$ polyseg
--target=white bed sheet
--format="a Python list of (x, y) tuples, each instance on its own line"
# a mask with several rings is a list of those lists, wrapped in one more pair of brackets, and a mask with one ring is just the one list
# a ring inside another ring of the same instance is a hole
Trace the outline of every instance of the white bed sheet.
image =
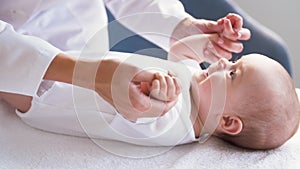
[[(143, 169), (153, 168), (198, 169), (216, 168), (221, 169), (278, 169), (291, 169), (300, 168), (300, 129), (294, 137), (281, 147), (277, 149), (266, 151), (251, 151), (238, 148), (230, 145), (216, 138), (212, 138), (206, 143), (201, 145), (197, 143), (180, 146), (175, 147), (169, 151), (159, 155), (147, 158), (140, 158), (136, 159), (123, 157), (115, 155), (104, 150), (92, 142), (90, 139), (54, 134), (34, 129), (24, 124), (16, 115), (12, 108), (0, 100), (0, 168), (3, 169), (50, 169), (54, 168), (75, 169), (79, 168), (92, 169), (103, 168), (107, 169), (111, 168), (116, 169), (118, 168)], [(147, 151), (147, 148), (141, 148), (141, 151)], [(112, 144), (115, 142), (108, 141)]]

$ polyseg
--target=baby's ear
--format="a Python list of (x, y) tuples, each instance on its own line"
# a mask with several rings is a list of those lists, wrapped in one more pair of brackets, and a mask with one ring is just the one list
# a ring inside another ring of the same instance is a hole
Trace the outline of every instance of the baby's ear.
[(239, 134), (242, 130), (243, 126), (242, 120), (238, 117), (233, 115), (223, 115), (220, 122), (219, 126), (219, 130), (220, 128), (221, 132), (226, 133), (230, 135), (235, 135)]

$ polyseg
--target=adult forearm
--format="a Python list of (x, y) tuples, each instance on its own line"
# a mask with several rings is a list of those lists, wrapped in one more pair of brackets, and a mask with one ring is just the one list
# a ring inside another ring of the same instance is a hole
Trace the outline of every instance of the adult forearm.
[(59, 53), (53, 60), (49, 66), (44, 76), (45, 81), (46, 80), (50, 80), (63, 82), (67, 83), (72, 84), (72, 80), (75, 66), (77, 59), (73, 57), (71, 57), (65, 54), (61, 53)]
[[(93, 90), (98, 93), (101, 97), (117, 109), (118, 112), (126, 118), (134, 121), (135, 120), (140, 117), (155, 117), (163, 115), (167, 112), (176, 104), (176, 100), (168, 102), (164, 102), (153, 99), (143, 93), (140, 89), (140, 82), (152, 82), (154, 78), (154, 73), (150, 71), (144, 71), (134, 63), (127, 63), (117, 59), (94, 59), (76, 58), (60, 53), (53, 60), (47, 70), (44, 79), (58, 81), (67, 83)], [(137, 58), (142, 56), (136, 56)]]
[(95, 91), (107, 101), (112, 104), (111, 94), (110, 90), (111, 86), (111, 81), (114, 72), (119, 63), (118, 61), (111, 59), (100, 59), (96, 60), (94, 59), (90, 59), (78, 58), (67, 55), (63, 53), (59, 53), (53, 60), (49, 66), (44, 76), (44, 80), (50, 80), (62, 82), (74, 85), (93, 90)]
[[(102, 62), (110, 62), (108, 61), (104, 61), (100, 59), (96, 60), (80, 58), (73, 57), (63, 53), (59, 53), (53, 60), (49, 66), (45, 74), (44, 79), (46, 80), (50, 80), (62, 82), (71, 84), (75, 85), (89, 89), (95, 90), (96, 77), (101, 77), (101, 84), (109, 84), (109, 78), (105, 77), (110, 76), (112, 75), (108, 73), (103, 70), (104, 69), (99, 69), (99, 64)], [(110, 71), (109, 64), (101, 64), (102, 67), (107, 67)], [(99, 73), (99, 75), (96, 74)]]

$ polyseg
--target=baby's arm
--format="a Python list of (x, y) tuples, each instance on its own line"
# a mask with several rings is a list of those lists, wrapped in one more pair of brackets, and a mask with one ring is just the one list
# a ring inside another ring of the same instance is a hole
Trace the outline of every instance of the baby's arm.
[(181, 91), (179, 83), (177, 78), (172, 75), (172, 73), (168, 72), (168, 74), (160, 73), (155, 73), (155, 77), (151, 83), (142, 82), (141, 85), (141, 89), (143, 93), (147, 94), (151, 97), (155, 98), (155, 99), (163, 101), (167, 101), (167, 102), (176, 100)]

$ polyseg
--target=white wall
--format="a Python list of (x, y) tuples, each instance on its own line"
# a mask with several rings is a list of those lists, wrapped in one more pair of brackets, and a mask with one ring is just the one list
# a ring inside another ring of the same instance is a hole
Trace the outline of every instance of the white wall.
[(286, 42), (291, 54), (292, 58), (294, 74), (294, 79), (296, 86), (300, 88), (300, 18), (300, 0), (233, 0), (237, 3), (249, 14), (258, 21), (275, 32), (280, 35), (282, 39)]

